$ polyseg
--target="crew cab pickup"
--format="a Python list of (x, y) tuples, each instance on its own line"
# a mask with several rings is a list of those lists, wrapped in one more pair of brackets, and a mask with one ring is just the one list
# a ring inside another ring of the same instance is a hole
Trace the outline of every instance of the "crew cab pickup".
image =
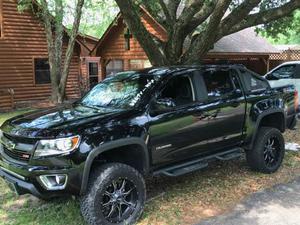
[(254, 170), (266, 173), (272, 173), (278, 170), (283, 160), (285, 151), (283, 132), (294, 124), (296, 109), (296, 98), (294, 86), (283, 87), (279, 90), (272, 89), (266, 80), (241, 66), (235, 65), (217, 65), (213, 66), (182, 66), (158, 68), (152, 68), (134, 72), (123, 72), (106, 79), (95, 87), (80, 100), (72, 104), (47, 110), (34, 112), (9, 119), (1, 126), (0, 141), (0, 176), (4, 178), (18, 194), (30, 193), (41, 198), (49, 198), (64, 195), (79, 195), (82, 214), (89, 224), (134, 224), (142, 213), (146, 198), (146, 188), (144, 178), (148, 176), (161, 175), (176, 177), (206, 167), (212, 160), (228, 160), (240, 157), (245, 151), (248, 164)]

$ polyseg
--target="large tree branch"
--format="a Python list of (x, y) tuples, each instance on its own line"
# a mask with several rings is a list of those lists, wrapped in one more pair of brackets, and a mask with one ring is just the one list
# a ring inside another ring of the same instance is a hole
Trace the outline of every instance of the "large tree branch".
[(177, 14), (178, 8), (181, 2), (181, 0), (168, 0), (167, 8), (168, 8), (171, 19), (175, 21), (177, 20)]
[(191, 0), (188, 5), (187, 3), (183, 10), (179, 18), (179, 22), (182, 23), (189, 23), (198, 11), (203, 7), (205, 0)]
[(195, 30), (195, 29), (206, 21), (213, 12), (216, 6), (217, 2), (217, 0), (212, 0), (211, 2), (205, 3), (201, 10), (197, 13), (196, 14), (192, 20), (191, 20), (186, 29), (186, 33), (190, 33)]
[(169, 25), (171, 25), (176, 21), (173, 21), (169, 11), (164, 1), (165, 0), (159, 0), (159, 3), (165, 16), (166, 20)]
[(265, 24), (275, 20), (289, 15), (295, 11), (296, 9), (300, 8), (300, 1), (298, 0), (291, 0), (291, 1), (279, 7), (273, 9), (261, 11), (261, 12), (251, 14), (247, 16), (241, 21), (242, 20), (236, 20), (241, 22), (237, 23), (230, 29), (224, 30), (226, 29), (221, 29), (219, 33), (219, 38), (239, 31), (249, 27), (256, 26), (261, 24)]
[(262, 0), (246, 0), (243, 2), (236, 8), (225, 18), (222, 21), (220, 25), (221, 28), (222, 26), (222, 29), (226, 30), (232, 27), (236, 22), (236, 21), (240, 21), (248, 15)]
[(149, 59), (152, 64), (157, 66), (159, 65), (168, 64), (166, 57), (165, 57), (163, 52), (158, 46), (154, 40), (151, 35), (147, 30), (141, 20), (139, 13), (139, 9), (132, 0), (116, 0), (116, 1), (129, 28), (139, 42), (142, 47), (146, 53)]
[(216, 26), (217, 28), (224, 15), (229, 7), (231, 0), (219, 0), (217, 3), (215, 8), (212, 14), (211, 14), (209, 22), (204, 31), (201, 35), (198, 35), (192, 43), (190, 47), (187, 52), (184, 53), (181, 60), (185, 63), (191, 64), (199, 61), (199, 58), (204, 55), (215, 41), (214, 41), (217, 37)]
[(188, 5), (187, 3), (186, 5), (178, 19), (174, 24), (171, 31), (169, 35), (169, 39), (166, 46), (166, 49), (169, 60), (170, 59), (175, 62), (177, 57), (177, 60), (182, 53), (182, 52), (184, 41), (188, 34), (186, 31), (186, 29), (188, 25), (194, 16), (200, 9), (203, 5), (204, 4), (204, 0), (191, 0)]

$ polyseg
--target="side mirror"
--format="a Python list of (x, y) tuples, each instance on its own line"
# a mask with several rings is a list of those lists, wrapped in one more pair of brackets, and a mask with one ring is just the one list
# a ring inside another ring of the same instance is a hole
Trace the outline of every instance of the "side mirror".
[(171, 110), (175, 107), (176, 107), (176, 105), (173, 99), (171, 98), (164, 98), (160, 99), (157, 99), (152, 105), (152, 109), (151, 111), (155, 114), (157, 114), (170, 111)]
[(242, 90), (240, 89), (235, 89), (232, 93), (232, 97), (236, 97), (237, 98), (242, 96), (243, 94)]
[(268, 80), (279, 80), (279, 77), (276, 76), (272, 73), (268, 74), (266, 76), (267, 81)]

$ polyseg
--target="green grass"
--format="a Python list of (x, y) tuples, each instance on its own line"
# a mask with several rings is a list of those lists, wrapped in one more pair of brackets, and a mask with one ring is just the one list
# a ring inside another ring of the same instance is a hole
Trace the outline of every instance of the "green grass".
[[(147, 181), (148, 195), (150, 199), (146, 205), (145, 211), (138, 225), (149, 225), (153, 224), (158, 225), (195, 224), (201, 220), (211, 216), (217, 215), (227, 211), (241, 200), (250, 194), (278, 183), (282, 183), (287, 182), (297, 177), (300, 172), (300, 153), (288, 153), (284, 161), (284, 165), (280, 171), (274, 174), (267, 175), (251, 172), (247, 166), (244, 159), (222, 163), (216, 163), (204, 170), (190, 174), (177, 178), (156, 178)], [(0, 179), (0, 225), (40, 225), (85, 225), (80, 213), (79, 205), (78, 201), (72, 198), (57, 199), (46, 202), (35, 198), (29, 195), (18, 197), (13, 194), (8, 188), (3, 179)], [(12, 113), (0, 114), (0, 123), (12, 116), (17, 115), (25, 111)], [(299, 130), (288, 134), (296, 141), (300, 141), (300, 137)], [(179, 121), (185, 124), (189, 121)]]

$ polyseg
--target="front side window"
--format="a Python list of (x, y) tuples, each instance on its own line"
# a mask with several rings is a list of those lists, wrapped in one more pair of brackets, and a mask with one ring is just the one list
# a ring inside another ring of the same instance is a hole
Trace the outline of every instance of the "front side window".
[(184, 105), (189, 104), (195, 101), (195, 98), (191, 80), (189, 76), (184, 76), (180, 75), (172, 78), (171, 79), (167, 84), (161, 93), (159, 97), (161, 99), (170, 99), (174, 102), (176, 106), (180, 106)]
[(106, 69), (106, 76), (109, 77), (114, 75), (120, 72), (124, 71), (124, 64), (123, 60), (120, 60), (116, 59), (114, 60), (109, 60), (111, 61), (107, 64)]
[(216, 99), (231, 93), (234, 89), (232, 81), (230, 76), (230, 72), (227, 70), (208, 70), (204, 72), (203, 73), (203, 77), (207, 90), (208, 95), (208, 99), (211, 100)]
[(132, 72), (125, 72), (114, 75), (114, 77), (108, 78), (99, 84), (90, 91), (81, 101), (82, 104), (93, 107), (104, 107), (120, 109), (128, 108), (133, 107), (137, 104), (144, 94), (155, 82), (157, 78), (153, 76), (147, 75), (143, 75)]
[(256, 75), (253, 74), (248, 71), (244, 70), (241, 71), (242, 78), (245, 84), (246, 90), (249, 91), (253, 91), (266, 90), (269, 86), (267, 81), (261, 78)]
[(34, 59), (34, 66), (35, 84), (49, 84), (51, 83), (50, 76), (50, 68), (48, 59), (45, 59), (38, 58)]
[(277, 78), (280, 79), (290, 79), (294, 77), (295, 70), (296, 66), (294, 65), (285, 65), (287, 66), (283, 66), (274, 71), (273, 71), (272, 75)]

